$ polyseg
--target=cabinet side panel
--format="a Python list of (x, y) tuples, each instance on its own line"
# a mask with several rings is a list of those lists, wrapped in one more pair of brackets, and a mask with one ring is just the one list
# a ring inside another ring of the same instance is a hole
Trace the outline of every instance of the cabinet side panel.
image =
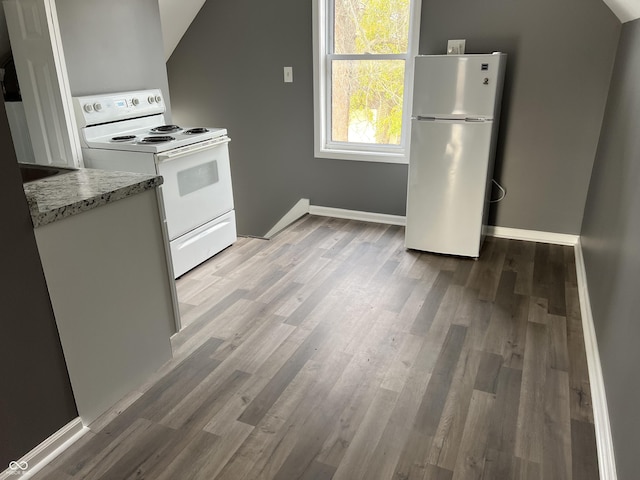
[(175, 323), (169, 277), (156, 195), (155, 191), (148, 191), (35, 229), (37, 241), (74, 393), (82, 420), (87, 425), (128, 392), (140, 385), (171, 356), (170, 336), (173, 332)]

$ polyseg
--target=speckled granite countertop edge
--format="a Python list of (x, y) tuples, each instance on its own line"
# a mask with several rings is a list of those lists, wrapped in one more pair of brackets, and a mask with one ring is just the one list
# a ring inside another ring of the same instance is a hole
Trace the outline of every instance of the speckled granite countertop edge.
[(160, 186), (163, 182), (162, 176), (127, 172), (108, 171), (93, 169), (80, 169), (67, 173), (24, 184), (24, 188), (31, 214), (33, 224), (35, 228), (129, 197)]

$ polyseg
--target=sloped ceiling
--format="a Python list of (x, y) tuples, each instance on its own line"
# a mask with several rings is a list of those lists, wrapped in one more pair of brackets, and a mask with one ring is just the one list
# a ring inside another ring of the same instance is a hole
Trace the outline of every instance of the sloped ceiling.
[[(168, 60), (184, 34), (206, 0), (159, 0), (159, 4), (164, 42), (165, 59)], [(618, 18), (623, 23), (640, 18), (640, 0), (603, 0)]]
[(165, 56), (165, 60), (168, 60), (184, 34), (195, 17), (205, 2), (205, 0), (158, 0), (160, 11)]
[[(206, 0), (158, 0), (160, 11), (164, 43), (165, 60), (168, 60), (184, 34)], [(640, 0), (603, 0), (619, 19), (623, 23), (640, 18)], [(4, 15), (4, 10), (0, 7), (0, 59), (10, 52), (9, 40)]]
[(604, 0), (604, 1), (619, 19), (623, 23), (640, 18), (640, 0)]

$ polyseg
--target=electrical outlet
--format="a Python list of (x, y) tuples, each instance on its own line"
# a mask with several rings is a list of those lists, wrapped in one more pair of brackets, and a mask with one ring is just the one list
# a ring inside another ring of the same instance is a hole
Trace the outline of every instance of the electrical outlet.
[(448, 40), (447, 51), (447, 55), (461, 55), (465, 53), (465, 46), (466, 40), (460, 39), (456, 40)]
[(284, 82), (287, 83), (292, 83), (293, 81), (293, 76), (292, 67), (288, 66), (290, 67), (284, 67)]

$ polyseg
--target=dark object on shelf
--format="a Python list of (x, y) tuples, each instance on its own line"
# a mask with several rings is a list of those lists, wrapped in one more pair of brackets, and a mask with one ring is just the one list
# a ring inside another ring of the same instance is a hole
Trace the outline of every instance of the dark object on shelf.
[(17, 75), (14, 62), (12, 55), (8, 55), (0, 64), (0, 68), (4, 69), (4, 76), (2, 79), (2, 89), (5, 102), (18, 101), (22, 101)]

